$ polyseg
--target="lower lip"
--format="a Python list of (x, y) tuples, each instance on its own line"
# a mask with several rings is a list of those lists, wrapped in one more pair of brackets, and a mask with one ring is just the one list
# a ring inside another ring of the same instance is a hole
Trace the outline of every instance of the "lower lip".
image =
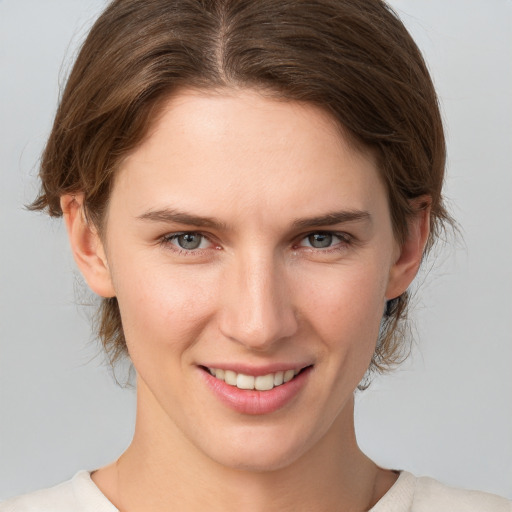
[(282, 408), (291, 402), (297, 395), (304, 386), (312, 367), (308, 367), (288, 382), (267, 391), (249, 390), (243, 390), (227, 384), (223, 381), (214, 377), (205, 370), (201, 369), (202, 373), (207, 385), (220, 400), (224, 404), (236, 411), (244, 414), (253, 415), (260, 415), (272, 413)]

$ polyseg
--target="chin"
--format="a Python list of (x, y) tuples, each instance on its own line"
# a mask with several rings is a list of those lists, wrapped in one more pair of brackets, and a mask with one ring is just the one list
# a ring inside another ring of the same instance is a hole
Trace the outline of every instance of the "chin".
[(311, 438), (305, 433), (294, 432), (289, 435), (283, 436), (283, 429), (279, 428), (279, 432), (272, 428), (262, 430), (251, 428), (233, 435), (227, 434), (225, 439), (217, 439), (217, 444), (209, 444), (208, 449), (204, 451), (212, 460), (225, 467), (240, 471), (257, 472), (270, 472), (280, 470), (289, 466), (302, 457), (314, 444), (316, 440)]
[(253, 472), (258, 473), (278, 471), (289, 466), (299, 458), (301, 454), (283, 452), (269, 449), (270, 450), (259, 450), (257, 453), (245, 451), (225, 456), (215, 454), (211, 457), (221, 465), (238, 471)]

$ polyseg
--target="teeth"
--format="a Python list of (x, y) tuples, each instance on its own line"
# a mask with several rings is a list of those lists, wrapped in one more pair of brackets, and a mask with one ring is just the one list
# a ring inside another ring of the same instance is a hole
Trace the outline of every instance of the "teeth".
[(278, 386), (284, 383), (284, 373), (283, 371), (279, 371), (274, 374), (273, 382), (274, 386)]
[(228, 384), (233, 386), (237, 386), (237, 375), (234, 371), (226, 370), (224, 373), (224, 381)]
[(255, 380), (254, 376), (248, 376), (240, 373), (237, 375), (236, 386), (240, 389), (250, 390), (254, 389), (255, 381)]
[(272, 374), (267, 374), (269, 375), (260, 376), (256, 377), (254, 387), (256, 390), (263, 391), (269, 390), (273, 389), (274, 385), (274, 375)]
[(237, 373), (233, 371), (213, 368), (207, 368), (210, 374), (220, 380), (222, 380), (229, 385), (238, 387), (239, 389), (250, 390), (267, 391), (290, 381), (300, 372), (300, 369), (292, 369), (255, 377), (253, 376)]
[(285, 383), (291, 380), (295, 375), (295, 374), (294, 370), (288, 370), (284, 372), (284, 381)]

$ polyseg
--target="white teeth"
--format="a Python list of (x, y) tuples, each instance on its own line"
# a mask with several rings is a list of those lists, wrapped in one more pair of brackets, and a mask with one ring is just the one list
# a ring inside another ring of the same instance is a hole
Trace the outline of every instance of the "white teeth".
[(237, 376), (236, 385), (239, 389), (251, 390), (254, 389), (255, 380), (254, 376), (250, 376), (239, 373)]
[(224, 380), (225, 382), (230, 385), (235, 386), (237, 385), (237, 374), (233, 371), (227, 370), (225, 371)]
[(284, 383), (284, 373), (283, 371), (279, 371), (274, 374), (274, 386), (278, 386)]
[(284, 381), (285, 383), (291, 380), (295, 375), (295, 374), (294, 370), (286, 370), (284, 374)]
[(280, 371), (256, 377), (239, 373), (233, 371), (214, 368), (208, 368), (209, 373), (218, 379), (232, 386), (236, 386), (240, 389), (247, 390), (267, 391), (290, 381), (300, 372), (300, 369), (292, 369), (284, 371)]
[(267, 375), (261, 376), (257, 376), (255, 379), (255, 384), (254, 386), (256, 390), (263, 391), (269, 390), (273, 389), (274, 385), (274, 377), (271, 373)]

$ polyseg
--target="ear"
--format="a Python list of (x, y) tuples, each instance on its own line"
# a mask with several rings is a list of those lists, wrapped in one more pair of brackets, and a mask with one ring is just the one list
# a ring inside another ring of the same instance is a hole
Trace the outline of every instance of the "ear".
[(84, 278), (92, 291), (103, 297), (114, 297), (115, 293), (104, 247), (96, 228), (87, 221), (83, 206), (83, 193), (74, 195), (64, 195), (59, 198), (74, 258)]
[(398, 250), (398, 256), (390, 270), (389, 280), (386, 292), (386, 299), (393, 299), (405, 292), (418, 272), (422, 259), (425, 247), (430, 231), (430, 219), (431, 199), (427, 196), (422, 196), (412, 201), (412, 207), (416, 212), (412, 217), (408, 223), (408, 229), (405, 240)]

